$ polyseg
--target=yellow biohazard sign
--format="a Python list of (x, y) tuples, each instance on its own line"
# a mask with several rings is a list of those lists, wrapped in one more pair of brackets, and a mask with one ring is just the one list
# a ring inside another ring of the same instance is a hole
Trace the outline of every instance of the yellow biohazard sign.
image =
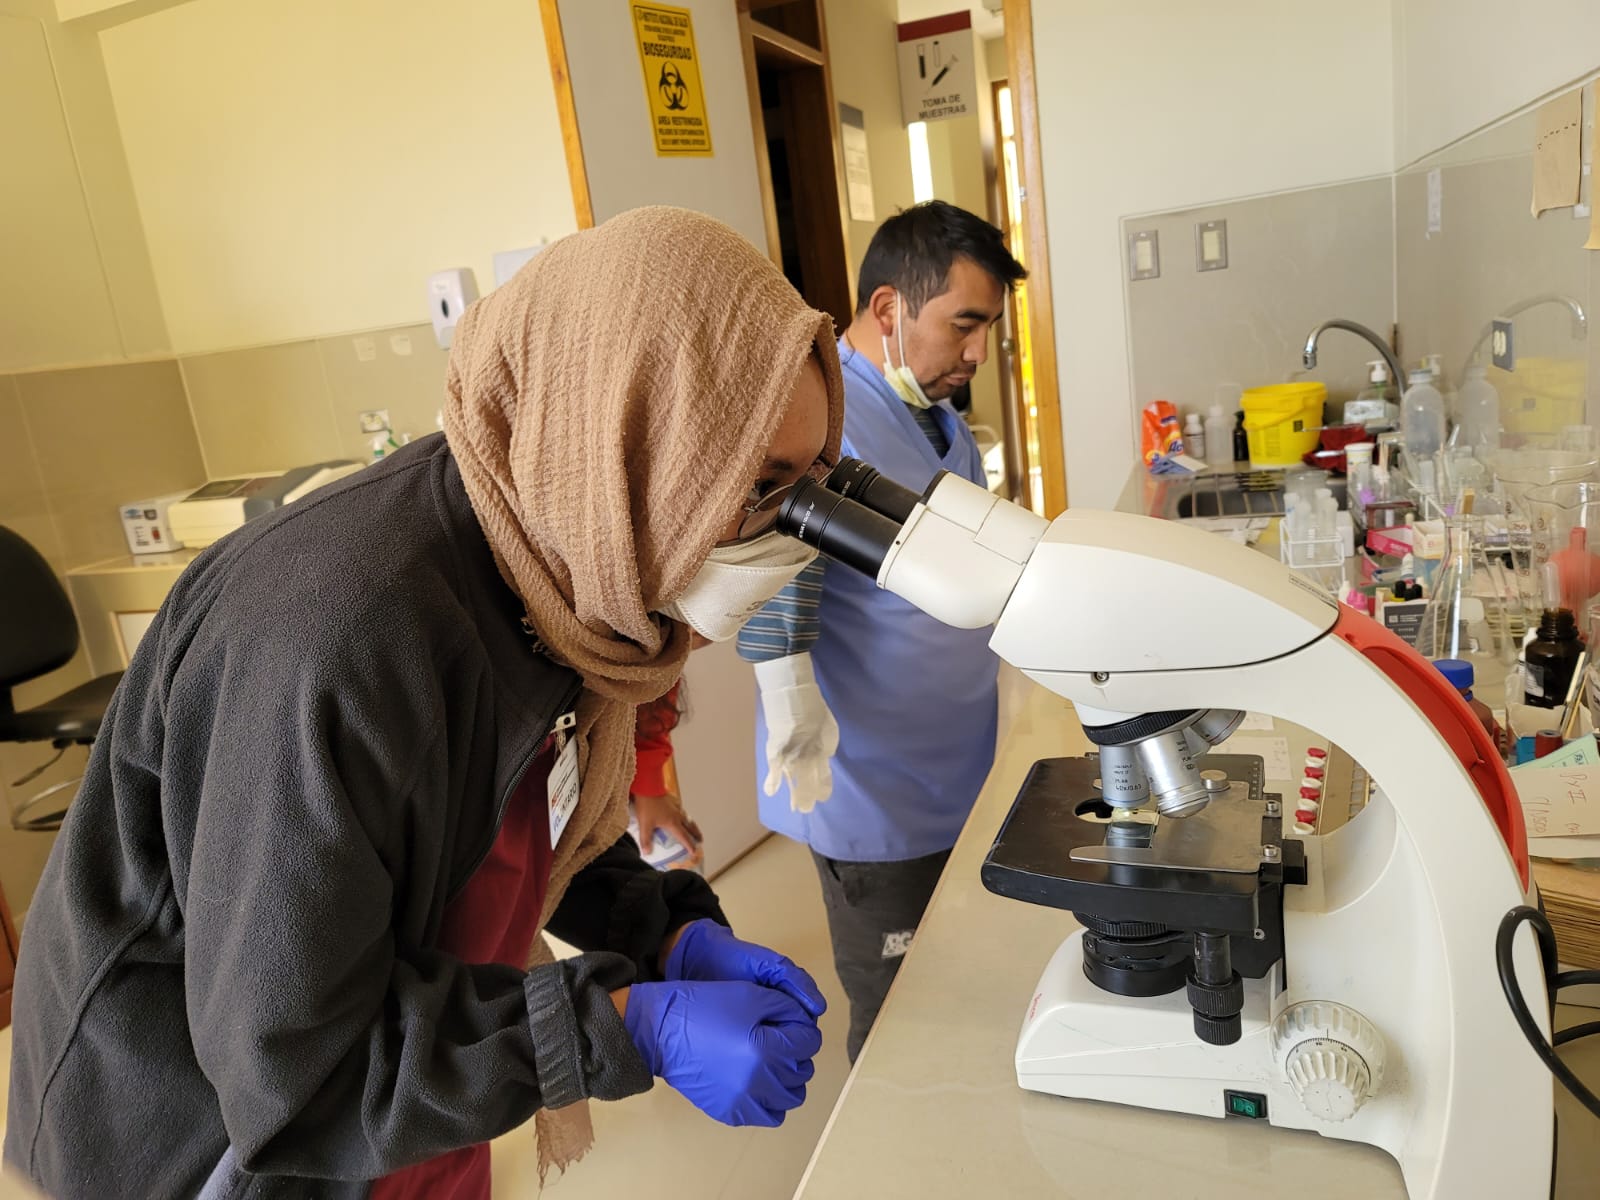
[(711, 156), (713, 152), (689, 9), (660, 5), (634, 3), (632, 10), (657, 156)]

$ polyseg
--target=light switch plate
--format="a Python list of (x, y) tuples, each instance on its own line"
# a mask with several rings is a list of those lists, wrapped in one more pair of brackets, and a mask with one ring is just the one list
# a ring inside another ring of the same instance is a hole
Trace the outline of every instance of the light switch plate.
[(1159, 239), (1156, 230), (1143, 230), (1129, 233), (1128, 240), (1129, 279), (1135, 281), (1158, 278), (1160, 273)]
[(1227, 223), (1224, 219), (1196, 223), (1196, 270), (1202, 272), (1228, 269)]
[(1494, 366), (1505, 371), (1515, 370), (1515, 358), (1513, 334), (1513, 322), (1505, 319), (1495, 319), (1492, 326), (1491, 343)]

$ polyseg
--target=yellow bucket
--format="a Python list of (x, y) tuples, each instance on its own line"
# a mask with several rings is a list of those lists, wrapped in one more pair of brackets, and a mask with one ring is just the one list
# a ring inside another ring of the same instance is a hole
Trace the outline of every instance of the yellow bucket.
[(1325, 385), (1317, 382), (1299, 382), (1264, 386), (1245, 390), (1241, 399), (1252, 467), (1295, 466), (1318, 445), (1327, 394)]

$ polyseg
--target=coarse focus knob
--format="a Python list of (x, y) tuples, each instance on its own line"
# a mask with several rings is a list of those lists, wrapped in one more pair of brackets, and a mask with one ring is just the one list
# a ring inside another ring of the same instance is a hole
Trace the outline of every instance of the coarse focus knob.
[(1381, 1086), (1384, 1057), (1384, 1040), (1374, 1025), (1354, 1009), (1332, 1002), (1313, 1001), (1292, 1005), (1273, 1023), (1272, 1048), (1285, 1078), (1308, 1113), (1321, 1120), (1337, 1122), (1349, 1119)]

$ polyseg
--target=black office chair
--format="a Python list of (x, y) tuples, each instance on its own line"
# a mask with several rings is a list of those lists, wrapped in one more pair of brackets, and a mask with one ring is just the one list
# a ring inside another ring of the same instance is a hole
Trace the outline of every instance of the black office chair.
[[(97, 677), (38, 706), (17, 711), (11, 689), (63, 666), (73, 658), (79, 646), (79, 628), (67, 594), (44, 558), (23, 537), (0, 525), (0, 742), (51, 742), (58, 754), (13, 784), (17, 788), (33, 780), (59, 760), (69, 746), (93, 743), (107, 706), (122, 675), (121, 671)], [(80, 782), (76, 779), (50, 788), (12, 811), (12, 826), (23, 831), (59, 829), (66, 808), (35, 815), (32, 811), (43, 802)]]

